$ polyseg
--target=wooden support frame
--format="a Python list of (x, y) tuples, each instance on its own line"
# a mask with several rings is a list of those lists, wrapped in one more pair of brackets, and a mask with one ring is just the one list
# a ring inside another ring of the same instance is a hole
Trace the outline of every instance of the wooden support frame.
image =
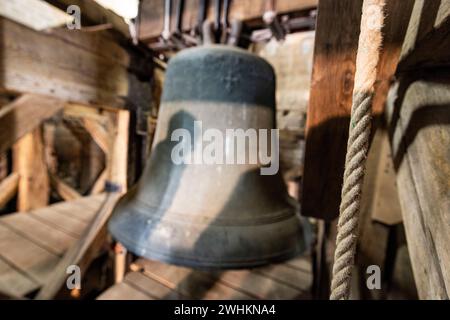
[(73, 117), (81, 120), (83, 126), (97, 144), (105, 154), (106, 160), (106, 166), (93, 185), (90, 192), (94, 195), (105, 190), (105, 184), (109, 183), (115, 188), (124, 193), (127, 189), (128, 159), (129, 126), (130, 124), (130, 111), (100, 106), (98, 108), (77, 104), (69, 104), (64, 111), (65, 116)]
[(17, 211), (28, 211), (47, 206), (49, 201), (50, 184), (45, 161), (43, 140), (40, 128), (37, 128), (23, 137), (13, 146), (13, 171), (18, 173), (20, 177), (18, 188)]
[(56, 176), (56, 175), (49, 172), (49, 176), (51, 185), (54, 190), (59, 194), (64, 201), (68, 201), (77, 199), (82, 197), (82, 195), (63, 181)]
[(27, 133), (38, 127), (43, 120), (52, 116), (63, 108), (64, 102), (58, 99), (46, 96), (31, 94), (25, 94), (0, 109), (0, 153), (11, 147), (16, 141)]

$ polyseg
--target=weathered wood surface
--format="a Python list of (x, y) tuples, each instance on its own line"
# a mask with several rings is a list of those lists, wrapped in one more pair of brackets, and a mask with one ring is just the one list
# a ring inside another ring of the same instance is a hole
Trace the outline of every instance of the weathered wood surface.
[(389, 111), (388, 115), (394, 164), (397, 171), (397, 181), (402, 212), (416, 285), (421, 299), (448, 299), (450, 295), (450, 157), (449, 149), (450, 143), (450, 82), (449, 69), (442, 68), (439, 70), (433, 69), (425, 73), (415, 72), (403, 75), (390, 91), (391, 98), (388, 104)]
[(349, 117), (351, 106), (356, 57), (362, 6), (362, 0), (323, 0), (319, 2), (310, 97), (306, 125), (306, 140), (303, 184), (302, 215), (330, 219), (335, 218), (338, 212), (348, 132)]
[(131, 103), (138, 104), (147, 102), (139, 101), (130, 96), (136, 86), (142, 86), (150, 91), (151, 61), (147, 59), (143, 53), (132, 52), (130, 48), (126, 49), (122, 47), (105, 31), (91, 33), (63, 28), (46, 33), (35, 31), (7, 19), (0, 17), (0, 26), (2, 33), (0, 40), (0, 49), (2, 61), (0, 65), (0, 89), (15, 92), (35, 93), (57, 97), (63, 100), (89, 104), (107, 105), (113, 107), (123, 107)]
[(201, 271), (144, 259), (140, 259), (133, 265), (135, 270), (127, 274), (123, 282), (110, 288), (97, 298), (102, 300), (123, 299), (216, 299), (224, 300), (231, 299), (310, 299), (310, 291), (312, 280), (311, 262), (308, 256), (302, 256), (282, 264), (278, 264), (255, 269), (243, 270), (215, 271)]
[(448, 40), (450, 31), (450, 5), (448, 1), (443, 1), (433, 0), (429, 1), (421, 0), (415, 0), (412, 12), (401, 54), (400, 62), (398, 67), (399, 71), (404, 71), (431, 66), (450, 64), (450, 59), (448, 53), (450, 50), (450, 45)]
[(27, 211), (47, 206), (50, 194), (50, 184), (45, 161), (44, 148), (42, 133), (39, 127), (27, 134), (17, 141), (13, 148), (13, 171), (19, 173), (19, 178), (17, 204), (17, 211)]
[(63, 255), (79, 238), (94, 216), (104, 198), (103, 194), (73, 201), (60, 203), (24, 214), (19, 212), (0, 217), (0, 292), (14, 296), (23, 297), (31, 293), (43, 285), (51, 274)]
[[(303, 194), (302, 213), (307, 216), (311, 216), (330, 220), (336, 218), (339, 212), (340, 199), (352, 99), (353, 82), (360, 24), (362, 1), (340, 1), (324, 0), (319, 3), (310, 103), (308, 109), (306, 136), (305, 171), (303, 183)], [(394, 1), (387, 2), (386, 11), (386, 19), (383, 28), (383, 41), (377, 70), (376, 91), (373, 103), (373, 113), (375, 117), (383, 113), (387, 93), (397, 67), (403, 42), (409, 22), (409, 18), (414, 4), (414, 0)], [(347, 17), (343, 20), (336, 17)]]
[(366, 166), (366, 177), (364, 183), (362, 198), (361, 215), (366, 217), (371, 221), (376, 221), (386, 225), (394, 225), (402, 222), (401, 210), (398, 195), (398, 189), (396, 183), (396, 175), (389, 142), (387, 130), (384, 126), (380, 126), (375, 133), (368, 155)]
[(19, 182), (19, 174), (17, 173), (13, 173), (0, 182), (0, 209), (4, 206), (13, 198), (17, 191)]
[(410, 257), (419, 297), (423, 299), (448, 299), (450, 295), (450, 237), (450, 159), (449, 149), (450, 141), (450, 78), (449, 73), (450, 23), (450, 6), (448, 1), (430, 1), (416, 0), (413, 9), (403, 45), (397, 70), (397, 80), (391, 88), (387, 105), (387, 118), (394, 165), (397, 172), (397, 184)]
[[(163, 29), (164, 5), (164, 0), (145, 0), (141, 2), (139, 17), (139, 38), (144, 41), (159, 37)], [(245, 21), (259, 18), (260, 20), (264, 12), (268, 9), (266, 0), (240, 0), (231, 2), (229, 16), (230, 22), (234, 19), (239, 19)], [(317, 7), (318, 0), (279, 0), (275, 2), (275, 10), (279, 13), (284, 13), (309, 9)], [(182, 30), (190, 30), (195, 28), (198, 20), (197, 16), (198, 14), (199, 0), (191, 0), (185, 2)], [(207, 18), (212, 21), (214, 16), (214, 2), (210, 0), (207, 12)], [(175, 29), (175, 7), (178, 1), (173, 1), (171, 21), (171, 30)]]
[(0, 111), (0, 153), (6, 150), (10, 147), (20, 138), (37, 127), (44, 120), (52, 116), (63, 108), (64, 102), (55, 98), (33, 94), (25, 94), (12, 102), (2, 107)]
[(106, 242), (106, 223), (110, 216), (116, 203), (120, 196), (120, 193), (109, 193), (96, 211), (91, 223), (86, 227), (83, 233), (76, 243), (70, 247), (55, 267), (51, 276), (47, 277), (46, 282), (35, 298), (38, 299), (53, 299), (63, 286), (67, 277), (66, 269), (72, 265), (77, 265), (84, 274), (91, 261), (97, 256), (100, 249)]

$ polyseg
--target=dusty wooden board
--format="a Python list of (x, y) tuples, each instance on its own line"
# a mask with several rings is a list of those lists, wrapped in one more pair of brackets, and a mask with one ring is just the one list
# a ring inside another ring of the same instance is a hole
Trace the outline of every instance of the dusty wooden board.
[(17, 141), (13, 148), (13, 170), (19, 174), (17, 205), (17, 211), (27, 211), (47, 206), (49, 201), (50, 191), (50, 184), (45, 161), (43, 140), (40, 128), (36, 128), (32, 132), (28, 133)]
[(258, 299), (296, 299), (304, 295), (304, 293), (292, 287), (260, 274), (246, 270), (241, 271), (227, 271), (219, 274), (218, 278), (222, 282), (233, 288), (237, 288)]
[(112, 287), (103, 293), (97, 298), (100, 300), (155, 300), (151, 296), (144, 292), (131, 286), (127, 282), (122, 282)]
[(147, 293), (156, 299), (164, 299), (168, 300), (183, 299), (187, 298), (178, 292), (173, 290), (157, 281), (147, 276), (141, 272), (132, 272), (127, 274), (124, 280), (127, 283), (135, 287), (139, 288), (143, 291)]
[(44, 208), (28, 213), (33, 216), (33, 218), (37, 219), (62, 231), (68, 233), (73, 236), (78, 238), (82, 233), (88, 223), (80, 220), (69, 215), (66, 215), (51, 209), (52, 208)]
[(22, 273), (26, 273), (28, 275), (35, 281), (41, 283), (45, 280), (58, 261), (59, 257), (39, 246), (32, 241), (4, 226), (0, 224), (0, 253), (2, 258), (7, 261)]
[(303, 181), (302, 215), (328, 219), (334, 219), (337, 215), (339, 205), (348, 132), (349, 117), (352, 99), (353, 81), (355, 70), (356, 55), (361, 17), (362, 0), (320, 0), (318, 10), (310, 99), (306, 123), (306, 134), (305, 157)]
[(75, 237), (46, 224), (40, 220), (35, 219), (31, 216), (24, 214), (12, 214), (0, 219), (0, 225), (4, 225), (6, 226), (15, 232), (31, 240), (48, 251), (57, 255), (61, 255), (66, 251), (68, 247), (76, 241)]
[(66, 272), (67, 268), (72, 265), (77, 265), (83, 273), (87, 270), (90, 264), (98, 255), (107, 240), (107, 229), (106, 224), (121, 194), (117, 192), (115, 193), (108, 193), (105, 201), (99, 208), (92, 221), (83, 232), (75, 245), (70, 247), (58, 263), (53, 271), (52, 275), (47, 278), (47, 281), (36, 296), (36, 299), (53, 299), (63, 287), (68, 275)]
[(301, 256), (287, 261), (285, 264), (302, 271), (313, 274), (312, 273), (313, 271), (312, 269), (312, 265), (311, 258), (308, 256)]
[[(87, 225), (86, 221), (82, 222), (77, 218), (70, 218), (59, 212), (52, 210), (52, 206), (27, 213), (20, 213), (10, 214), (0, 218), (0, 292), (17, 296), (23, 296), (39, 288), (52, 273), (64, 253), (72, 244), (76, 242), (79, 235)], [(92, 198), (92, 207), (97, 203), (97, 208), (91, 208), (85, 205), (81, 206), (68, 203), (55, 204), (53, 207), (71, 207), (75, 210), (89, 211), (92, 218), (100, 205), (104, 195), (97, 195)], [(73, 202), (85, 203), (91, 200), (87, 197)]]
[(54, 210), (58, 213), (69, 216), (73, 218), (77, 219), (83, 222), (88, 223), (92, 220), (95, 214), (102, 202), (103, 201), (96, 201), (96, 199), (91, 199), (94, 201), (85, 201), (83, 197), (74, 201), (67, 202), (63, 202), (52, 207), (52, 210)]
[[(309, 299), (312, 280), (311, 265), (310, 261), (306, 256), (291, 260), (291, 264), (280, 264), (262, 268), (245, 270), (201, 271), (178, 266), (170, 265), (160, 262), (140, 259), (134, 263), (135, 267), (140, 269), (127, 274), (123, 283), (139, 289), (155, 299), (291, 299)], [(117, 285), (107, 290), (99, 299), (134, 299), (127, 295), (128, 286), (124, 287)]]
[(253, 298), (242, 292), (236, 290), (221, 283), (214, 278), (209, 276), (202, 272), (187, 268), (159, 263), (154, 261), (146, 260), (140, 260), (137, 264), (144, 265), (144, 273), (148, 276), (156, 280), (187, 297), (193, 299), (251, 299)]
[(288, 265), (282, 264), (277, 264), (255, 269), (254, 272), (258, 273), (282, 283), (298, 290), (304, 293), (308, 292), (310, 290), (312, 283), (312, 274), (307, 272), (302, 271), (294, 268)]

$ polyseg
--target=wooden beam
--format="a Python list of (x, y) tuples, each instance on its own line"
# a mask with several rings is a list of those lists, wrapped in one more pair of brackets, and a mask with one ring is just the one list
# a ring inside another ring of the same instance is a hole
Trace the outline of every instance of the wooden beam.
[(50, 181), (51, 185), (53, 188), (63, 200), (68, 201), (77, 199), (82, 197), (82, 195), (77, 191), (67, 184), (54, 174), (53, 174), (49, 172)]
[(307, 114), (307, 120), (302, 205), (302, 215), (328, 219), (337, 217), (340, 200), (344, 163), (348, 134), (348, 128), (352, 97), (353, 83), (362, 7), (362, 0), (321, 0), (319, 3), (310, 98)]
[(450, 156), (447, 151), (450, 143), (450, 69), (448, 55), (450, 41), (448, 36), (450, 7), (447, 1), (416, 1), (402, 51), (397, 73), (398, 80), (391, 88), (387, 105), (387, 118), (394, 165), (397, 172), (397, 182), (402, 213), (416, 286), (420, 299), (450, 299), (450, 228), (448, 223), (450, 208)]
[[(302, 214), (329, 220), (338, 216), (339, 207), (352, 99), (352, 94), (362, 1), (342, 1), (322, 0), (319, 5), (313, 72), (310, 99), (307, 118), (306, 147), (302, 210)], [(383, 28), (383, 43), (377, 70), (377, 76), (373, 106), (373, 113), (375, 117), (380, 116), (384, 111), (387, 93), (396, 71), (411, 12), (414, 4), (414, 0), (397, 1), (393, 0), (387, 2), (386, 8), (386, 19)], [(352, 24), (348, 24), (346, 19), (336, 19), (336, 17), (348, 16), (350, 13)]]
[(19, 182), (19, 174), (17, 173), (11, 173), (7, 178), (0, 182), (0, 208), (4, 207), (9, 201), (13, 198), (17, 191)]
[(79, 30), (55, 29), (48, 33), (34, 31), (4, 18), (0, 18), (0, 26), (2, 33), (0, 40), (0, 52), (2, 52), (2, 62), (0, 66), (0, 91), (22, 92), (42, 94), (56, 97), (66, 101), (88, 104), (108, 105), (115, 108), (123, 108), (127, 104), (138, 104), (131, 95), (134, 91), (134, 86), (138, 84), (150, 92), (151, 67), (152, 63), (146, 56), (145, 52), (122, 47), (106, 31), (93, 33), (83, 32)]
[[(139, 16), (139, 38), (144, 41), (159, 37), (163, 29), (164, 5), (164, 0), (143, 0), (141, 2)], [(240, 0), (231, 2), (229, 16), (230, 22), (234, 19), (239, 19), (245, 21), (261, 18), (264, 13), (268, 9), (266, 0)], [(317, 7), (318, 0), (276, 0), (274, 9), (279, 13), (285, 13), (289, 12), (300, 11)], [(199, 0), (193, 0), (191, 1), (186, 1), (183, 16), (183, 30), (191, 30), (197, 25), (197, 17), (199, 10)], [(213, 20), (214, 14), (214, 2), (209, 0), (209, 6), (207, 12), (208, 19)], [(172, 23), (171, 30), (175, 29), (175, 9), (172, 9)]]
[(95, 142), (102, 150), (106, 155), (109, 153), (110, 149), (110, 138), (107, 131), (103, 128), (101, 124), (96, 121), (91, 119), (87, 118), (83, 119), (83, 124), (86, 130), (91, 136)]
[(27, 211), (43, 207), (48, 205), (49, 195), (50, 190), (49, 181), (45, 159), (43, 142), (40, 127), (20, 139), (13, 147), (13, 171), (18, 173), (20, 177), (18, 188), (17, 211)]
[(9, 1), (0, 1), (0, 16), (2, 16), (36, 30), (44, 30), (64, 25), (68, 22), (72, 21), (73, 18), (64, 11), (62, 11), (55, 7), (41, 0), (9, 0)]
[[(62, 8), (66, 8), (71, 5), (75, 5), (79, 6), (82, 13), (83, 19), (87, 19), (91, 23), (98, 25), (105, 24), (110, 24), (113, 29), (118, 31), (121, 35), (127, 38), (130, 38), (130, 33), (128, 25), (122, 17), (118, 15), (114, 12), (104, 7), (95, 1), (93, 0), (50, 0), (49, 2), (58, 6)], [(85, 22), (82, 21), (82, 28), (86, 26)]]
[[(414, 70), (439, 66), (450, 65), (450, 55), (448, 54), (450, 51), (450, 9), (449, 7), (444, 19), (438, 26), (434, 28), (415, 44), (413, 50), (405, 55), (398, 67), (400, 73), (410, 70)], [(429, 49), (433, 47), (433, 51)]]
[(108, 181), (119, 187), (121, 192), (126, 192), (127, 188), (128, 148), (130, 113), (124, 110), (120, 110), (114, 115), (115, 119), (115, 130), (113, 138), (112, 148), (110, 152), (110, 156), (108, 161), (109, 175)]
[(63, 108), (64, 102), (58, 99), (50, 97), (32, 94), (25, 94), (0, 109), (0, 153), (6, 150), (10, 147), (20, 138), (37, 127), (45, 119), (50, 117)]
[(447, 149), (450, 143), (450, 69), (440, 68), (439, 70), (433, 69), (426, 73), (414, 71), (407, 74), (403, 74), (391, 90), (388, 105), (388, 119), (394, 163), (397, 173), (397, 183), (410, 256), (417, 288), (420, 299), (450, 299), (450, 226), (448, 222), (450, 218), (450, 154)]

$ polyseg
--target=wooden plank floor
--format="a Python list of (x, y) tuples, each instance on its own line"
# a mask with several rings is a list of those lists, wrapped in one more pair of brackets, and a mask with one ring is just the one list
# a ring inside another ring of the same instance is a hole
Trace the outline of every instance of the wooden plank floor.
[(105, 196), (103, 194), (82, 198), (74, 201), (57, 203), (51, 206), (25, 213), (21, 212), (0, 216), (0, 292), (11, 296), (22, 297), (41, 287), (67, 249), (77, 240), (94, 216), (101, 204)]
[(123, 282), (113, 286), (97, 298), (101, 300), (127, 299), (131, 300), (176, 299), (216, 299), (220, 300), (235, 299), (249, 300), (254, 299), (310, 299), (310, 291), (312, 283), (312, 268), (310, 258), (306, 255), (287, 262), (254, 269), (210, 272), (191, 269), (143, 259), (139, 259), (133, 266), (136, 271), (129, 272), (125, 277)]

